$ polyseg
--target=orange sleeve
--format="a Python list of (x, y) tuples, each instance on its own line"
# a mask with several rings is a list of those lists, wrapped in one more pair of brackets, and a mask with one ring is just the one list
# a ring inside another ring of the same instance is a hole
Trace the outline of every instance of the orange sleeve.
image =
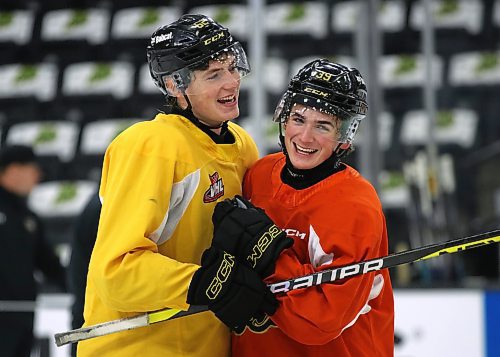
[[(310, 345), (322, 345), (336, 338), (357, 319), (366, 307), (372, 287), (376, 273), (373, 272), (356, 277), (318, 286), (288, 292), (286, 295), (278, 296), (281, 305), (271, 319), (289, 337), (303, 344)], [(319, 271), (378, 257), (381, 253), (381, 242), (385, 237), (384, 219), (380, 212), (372, 208), (354, 205), (350, 207), (329, 205), (330, 211), (325, 212), (311, 221), (319, 238), (320, 245), (326, 256), (333, 253), (333, 261), (327, 264), (314, 267), (310, 260), (306, 261), (304, 257), (308, 253), (296, 251), (293, 247), (282, 254), (277, 261), (275, 274), (268, 279), (268, 283), (280, 281), (313, 273)], [(326, 226), (333, 217), (343, 224), (334, 227)]]

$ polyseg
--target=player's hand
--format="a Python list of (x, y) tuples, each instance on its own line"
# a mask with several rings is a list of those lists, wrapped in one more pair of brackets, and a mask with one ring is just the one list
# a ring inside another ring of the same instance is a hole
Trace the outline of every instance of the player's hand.
[(217, 204), (214, 210), (212, 219), (214, 226), (214, 235), (212, 245), (235, 255), (237, 259), (253, 269), (263, 278), (267, 277), (274, 272), (275, 262), (278, 257), (283, 250), (293, 245), (293, 239), (287, 237), (285, 232), (275, 225), (274, 223), (261, 208), (257, 208), (247, 200), (242, 197), (237, 195), (232, 199), (227, 199)]
[(255, 271), (236, 261), (235, 256), (214, 247), (210, 247), (203, 254), (201, 262), (201, 268), (196, 271), (191, 281), (188, 291), (187, 303), (197, 305), (207, 305), (221, 321), (233, 330), (246, 324), (252, 316), (264, 314), (272, 315), (276, 310), (278, 303), (274, 296)]

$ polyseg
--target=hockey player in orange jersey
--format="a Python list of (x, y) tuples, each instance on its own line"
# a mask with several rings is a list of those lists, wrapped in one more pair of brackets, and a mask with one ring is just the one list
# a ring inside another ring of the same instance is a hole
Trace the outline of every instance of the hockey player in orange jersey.
[[(216, 232), (225, 231), (225, 239), (245, 240), (245, 231), (253, 230), (252, 221), (245, 217), (261, 210), (252, 209), (252, 204), (263, 209), (268, 216), (294, 240), (293, 247), (283, 251), (277, 260), (269, 259), (268, 267), (256, 271), (269, 283), (285, 280), (319, 271), (387, 255), (388, 245), (385, 220), (380, 201), (372, 185), (353, 168), (340, 160), (352, 150), (352, 142), (359, 124), (367, 112), (366, 87), (360, 73), (355, 69), (325, 60), (316, 60), (306, 65), (292, 79), (274, 115), (274, 120), (280, 124), (280, 139), (283, 152), (269, 155), (258, 161), (245, 175), (243, 194), (250, 202), (238, 198), (247, 208), (233, 207), (226, 201), (217, 205), (213, 216)], [(258, 356), (290, 356), (381, 357), (392, 356), (394, 352), (394, 309), (393, 294), (389, 273), (387, 269), (313, 287), (291, 291), (278, 297), (279, 307), (272, 317), (256, 316), (232, 336), (232, 352), (235, 357)], [(232, 249), (237, 257), (248, 257)]]

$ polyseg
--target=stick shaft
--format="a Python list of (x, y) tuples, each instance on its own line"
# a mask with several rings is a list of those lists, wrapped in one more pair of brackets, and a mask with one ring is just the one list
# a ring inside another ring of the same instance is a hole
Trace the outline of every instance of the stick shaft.
[(446, 254), (450, 254), (486, 245), (500, 242), (500, 230), (496, 230), (490, 232), (430, 245), (401, 252), (382, 257), (318, 272), (309, 275), (271, 284), (269, 287), (273, 293), (285, 293), (292, 290), (314, 286), (360, 275), (386, 268), (391, 268), (396, 266), (429, 259)]
[[(308, 275), (267, 285), (271, 291), (276, 294), (332, 282), (338, 280), (350, 278), (371, 272), (404, 264), (430, 259), (445, 254), (450, 254), (478, 247), (500, 242), (500, 229), (484, 233), (426, 246), (382, 257), (318, 272)], [(147, 313), (134, 317), (116, 320), (57, 334), (55, 336), (56, 345), (59, 346), (113, 333), (145, 326), (155, 323), (203, 312), (209, 309), (205, 306), (192, 305), (187, 311), (172, 309), (168, 309)]]

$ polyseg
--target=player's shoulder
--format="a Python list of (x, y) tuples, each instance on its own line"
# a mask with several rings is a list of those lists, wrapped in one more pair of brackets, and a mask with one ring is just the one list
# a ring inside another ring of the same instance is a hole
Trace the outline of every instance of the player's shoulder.
[(337, 197), (337, 201), (342, 201), (342, 204), (347, 205), (354, 205), (358, 206), (361, 204), (364, 206), (372, 206), (378, 209), (380, 208), (380, 200), (376, 191), (372, 184), (355, 169), (347, 164), (346, 167), (341, 173), (342, 177), (337, 183), (331, 185), (331, 191), (334, 192)]
[(179, 143), (179, 141), (186, 141), (186, 129), (181, 116), (170, 114), (159, 113), (154, 119), (136, 123), (129, 127), (117, 136), (114, 141), (119, 145), (141, 145), (141, 143), (152, 145), (170, 146)]
[(190, 132), (196, 128), (194, 124), (189, 119), (177, 114), (172, 114), (158, 113), (154, 119), (140, 123), (138, 123), (143, 125), (138, 126), (137, 130), (141, 130), (150, 135), (158, 136), (159, 132), (164, 139), (166, 137), (170, 140), (175, 140), (182, 137), (191, 136)]
[(281, 152), (272, 153), (265, 156), (258, 160), (262, 165), (273, 165), (279, 162), (284, 162), (285, 158), (285, 155), (280, 151)]
[(243, 127), (236, 123), (232, 121), (230, 121), (229, 120), (228, 125), (229, 130), (233, 131), (241, 135), (246, 136), (250, 136), (246, 130)]
[(279, 152), (275, 153), (269, 154), (263, 157), (256, 161), (256, 163), (252, 166), (251, 170), (260, 171), (264, 171), (271, 170), (277, 165), (284, 164), (285, 160), (285, 156), (282, 152)]
[(228, 128), (231, 133), (245, 145), (247, 144), (249, 145), (256, 146), (254, 141), (250, 134), (242, 127), (236, 123), (231, 121), (229, 122), (228, 123)]
[(364, 190), (369, 191), (375, 193), (375, 190), (372, 184), (354, 168), (346, 164), (343, 165), (347, 166), (343, 172), (344, 176), (344, 184), (351, 186), (355, 190)]

